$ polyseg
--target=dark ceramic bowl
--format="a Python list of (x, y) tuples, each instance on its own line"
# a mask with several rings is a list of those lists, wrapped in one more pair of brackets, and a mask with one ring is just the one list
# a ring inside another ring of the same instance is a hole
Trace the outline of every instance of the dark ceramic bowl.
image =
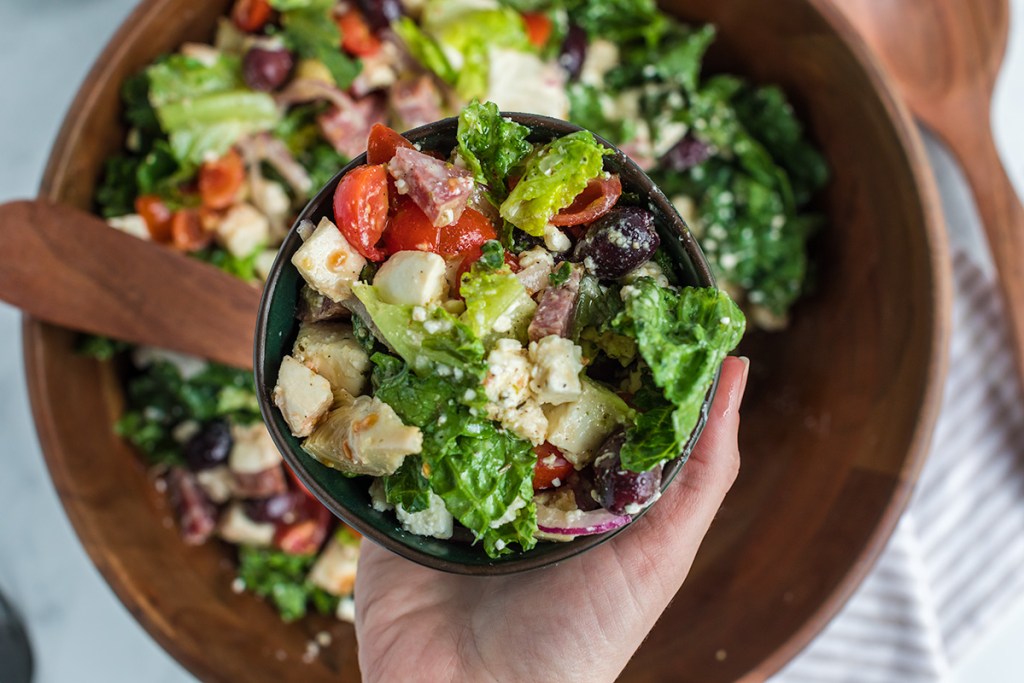
[[(368, 491), (369, 477), (349, 478), (313, 459), (301, 449), (299, 440), (292, 436), (272, 397), (282, 358), (290, 352), (299, 328), (295, 316), (300, 289), (304, 283), (290, 259), (303, 242), (294, 226), (282, 245), (264, 289), (257, 326), (254, 364), (258, 396), (263, 415), (275, 442), (291, 468), (324, 505), (360, 533), (392, 551), (428, 567), (456, 573), (479, 575), (502, 575), (538, 568), (570, 558), (597, 546), (626, 529), (630, 525), (602, 534), (581, 537), (569, 542), (541, 542), (531, 551), (518, 551), (492, 560), (478, 544), (419, 536), (405, 531), (392, 513), (373, 510)], [(700, 248), (671, 203), (643, 171), (622, 152), (599, 136), (594, 136), (615, 153), (604, 158), (605, 170), (621, 176), (626, 204), (630, 193), (653, 212), (663, 246), (676, 264), (683, 285), (714, 286), (714, 278)], [(448, 118), (413, 130), (404, 135), (425, 150), (447, 153), (456, 146), (457, 118)], [(536, 115), (515, 113), (503, 114), (531, 129), (530, 142), (547, 142), (582, 129), (564, 121)], [(316, 196), (302, 212), (297, 221), (310, 220), (316, 225), (323, 216), (333, 219), (332, 199), (338, 182), (350, 170), (367, 162), (365, 153), (344, 167)], [(702, 431), (717, 384), (717, 377), (703, 404), (701, 417), (681, 456), (664, 466), (662, 487), (667, 488), (680, 470)]]

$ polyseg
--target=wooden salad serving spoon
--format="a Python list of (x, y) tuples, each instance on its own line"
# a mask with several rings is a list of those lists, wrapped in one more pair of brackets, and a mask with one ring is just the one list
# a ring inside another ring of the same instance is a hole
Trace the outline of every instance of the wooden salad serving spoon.
[(852, 21), (887, 69), (915, 115), (945, 142), (961, 165), (972, 188), (998, 273), (1012, 335), (1019, 376), (1024, 378), (1024, 210), (1000, 158), (991, 127), (991, 101), (1008, 42), (1010, 13), (1009, 0), (835, 0), (834, 4)]
[(261, 290), (204, 263), (167, 248), (111, 229), (102, 219), (78, 209), (36, 201), (17, 201), (0, 205), (0, 299), (52, 324), (132, 342), (177, 351), (251, 370), (255, 328)]

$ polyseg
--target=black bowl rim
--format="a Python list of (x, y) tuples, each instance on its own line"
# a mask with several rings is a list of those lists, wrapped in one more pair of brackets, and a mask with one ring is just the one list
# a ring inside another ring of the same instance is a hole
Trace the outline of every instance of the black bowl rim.
[[(480, 576), (497, 576), (518, 573), (550, 566), (583, 553), (608, 541), (631, 526), (651, 508), (653, 504), (635, 514), (631, 523), (605, 533), (578, 537), (572, 541), (558, 543), (559, 548), (542, 554), (525, 551), (482, 565), (469, 565), (443, 559), (402, 542), (366, 523), (343, 502), (330, 495), (305, 468), (310, 457), (293, 451), (276, 417), (277, 409), (272, 396), (276, 378), (270, 382), (266, 372), (266, 342), (269, 331), (269, 312), (282, 274), (302, 240), (297, 230), (299, 224), (320, 212), (325, 203), (332, 201), (335, 188), (342, 177), (356, 167), (366, 164), (365, 152), (346, 165), (313, 197), (296, 219), (284, 240), (266, 280), (260, 304), (255, 335), (254, 362), (255, 381), (261, 414), (276, 446), (301, 483), (333, 514), (365, 537), (405, 558), (427, 567), (451, 573)], [(594, 133), (595, 139), (610, 150), (624, 177), (623, 187), (635, 188), (669, 220), (681, 247), (686, 254), (701, 286), (716, 287), (716, 281), (707, 260), (684, 220), (664, 193), (631, 158), (604, 138)], [(666, 464), (663, 471), (662, 494), (681, 470), (704, 429), (717, 389), (721, 370), (719, 366), (702, 405), (699, 420), (680, 456)], [(501, 116), (508, 118), (529, 128), (562, 136), (586, 129), (559, 119), (521, 112), (501, 112)], [(450, 117), (401, 133), (413, 143), (451, 131), (453, 138), (458, 122), (458, 117)]]

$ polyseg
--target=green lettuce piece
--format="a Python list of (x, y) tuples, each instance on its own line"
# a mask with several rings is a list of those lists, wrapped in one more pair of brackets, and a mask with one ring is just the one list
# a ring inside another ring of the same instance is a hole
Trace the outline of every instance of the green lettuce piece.
[(157, 62), (148, 68), (145, 72), (149, 82), (148, 98), (158, 117), (161, 118), (160, 110), (167, 105), (187, 99), (244, 88), (240, 58), (228, 55), (221, 55), (211, 62), (207, 62), (181, 54), (175, 54)]
[[(372, 376), (374, 395), (392, 407), (404, 423), (420, 427), (424, 438), (422, 452), (416, 456), (408, 456), (399, 471), (384, 480), (386, 494), (391, 503), (400, 503), (407, 509), (425, 509), (427, 498), (424, 483), (445, 502), (446, 508), (458, 521), (472, 530), (491, 558), (510, 552), (510, 544), (515, 543), (528, 550), (535, 544), (536, 514), (532, 499), (532, 476), (535, 459), (531, 445), (509, 433), (496, 429), (493, 423), (482, 416), (485, 399), (478, 375), (473, 379), (476, 389), (467, 391), (470, 374), (464, 374), (461, 384), (450, 375), (414, 373), (402, 360), (378, 352), (371, 358), (375, 366)], [(508, 519), (496, 528), (490, 527), (494, 521)]]
[(530, 322), (538, 306), (516, 276), (510, 272), (471, 271), (463, 275), (460, 291), (465, 300), (466, 309), (460, 317), (476, 337), (484, 341), (486, 347), (491, 346), (495, 340), (501, 337), (509, 337), (525, 341)]
[(536, 237), (543, 236), (545, 227), (550, 219), (560, 210), (570, 205), (592, 179), (603, 172), (603, 156), (612, 152), (597, 142), (589, 131), (578, 131), (553, 141), (536, 151), (527, 159), (523, 177), (499, 208), (502, 217), (523, 231)]
[(636, 340), (639, 353), (649, 368), (654, 383), (663, 393), (663, 403), (647, 401), (649, 408), (627, 432), (627, 439), (621, 451), (622, 464), (627, 469), (641, 473), (680, 454), (699, 420), (704, 398), (724, 358), (739, 343), (745, 329), (745, 317), (726, 293), (713, 288), (684, 288), (679, 293), (659, 287), (651, 278), (640, 278), (625, 295), (624, 309), (613, 322), (612, 327), (617, 331)]
[(459, 154), (477, 181), (488, 188), (488, 195), (494, 205), (499, 206), (508, 195), (507, 179), (511, 170), (525, 159), (533, 150), (533, 145), (527, 141), (529, 129), (515, 122), (502, 117), (496, 104), (491, 102), (481, 103), (475, 100), (460, 112), (457, 136)]
[(509, 8), (483, 8), (477, 3), (455, 2), (448, 0), (431, 0), (424, 8), (421, 23), (425, 32), (435, 38), (445, 51), (459, 54), (460, 65), (455, 69), (457, 74), (453, 83), (459, 95), (466, 100), (484, 97), (488, 91), (490, 68), (489, 48), (505, 48), (528, 52), (537, 52), (529, 41), (521, 14)]
[(570, 121), (599, 135), (610, 141), (622, 143), (632, 139), (636, 134), (636, 122), (624, 117), (620, 118), (609, 116), (605, 105), (611, 98), (602, 90), (594, 85), (576, 82), (569, 85), (567, 92), (570, 104)]
[[(450, 513), (462, 524), (472, 531), (490, 558), (511, 552), (510, 543), (516, 543), (524, 550), (529, 550), (537, 544), (534, 536), (537, 526), (532, 483), (536, 457), (530, 444), (506, 431), (498, 429), (490, 420), (468, 416), (463, 423), (463, 433), (458, 436), (451, 448), (439, 452), (425, 449), (422, 456), (430, 472), (430, 488), (441, 497)], [(508, 521), (494, 529), (491, 524), (509, 517)]]
[(285, 622), (296, 621), (306, 615), (310, 604), (321, 614), (330, 615), (336, 611), (339, 598), (331, 595), (309, 582), (306, 578), (316, 559), (316, 555), (292, 555), (279, 550), (243, 547), (239, 551), (239, 576), (246, 588), (255, 594), (270, 599)]
[(429, 507), (430, 501), (429, 495), (430, 491), (429, 481), (422, 475), (422, 459), (417, 455), (410, 455), (405, 458), (401, 466), (392, 474), (381, 478), (386, 500), (393, 505), (401, 505), (406, 512), (413, 513), (425, 510)]
[(236, 57), (223, 54), (210, 64), (184, 55), (174, 55), (148, 68), (147, 73), (150, 83), (149, 98), (162, 128), (169, 135), (171, 152), (179, 162), (195, 165), (200, 163), (208, 156), (221, 156), (244, 135), (271, 129), (280, 121), (281, 113), (271, 95), (247, 90), (242, 82), (240, 60)]
[(666, 15), (659, 10), (654, 0), (569, 0), (566, 5), (572, 19), (586, 31), (589, 36), (606, 38), (618, 43), (639, 39), (653, 46), (669, 27), (670, 21)]
[(286, 0), (285, 4), (291, 7), (281, 13), (282, 36), (287, 46), (303, 58), (319, 60), (326, 66), (340, 89), (347, 89), (359, 74), (362, 68), (361, 62), (349, 57), (340, 49), (341, 41), (341, 33), (332, 15), (336, 3), (332, 0)]
[(172, 362), (158, 360), (140, 371), (137, 375), (128, 380), (126, 387), (126, 410), (115, 426), (115, 431), (134, 445), (153, 463), (182, 464), (181, 446), (173, 437), (174, 429), (186, 420), (204, 423), (224, 418), (234, 423), (247, 424), (258, 420), (260, 415), (252, 373), (209, 362), (202, 371), (186, 379)]
[(248, 282), (254, 282), (257, 278), (255, 263), (263, 248), (259, 247), (245, 257), (237, 257), (219, 246), (215, 245), (193, 254), (193, 257), (208, 263), (235, 277)]
[(388, 304), (381, 300), (375, 287), (365, 283), (356, 283), (353, 287), (353, 293), (365, 307), (373, 322), (396, 353), (418, 373), (427, 374), (437, 371), (439, 365), (453, 371), (457, 369), (464, 373), (470, 373), (482, 380), (484, 370), (484, 346), (466, 325), (440, 307), (433, 308), (424, 321), (413, 320), (413, 306)]
[(766, 150), (787, 173), (792, 184), (794, 200), (797, 205), (805, 204), (828, 183), (830, 173), (827, 163), (806, 137), (803, 126), (796, 116), (791, 105), (782, 90), (775, 85), (758, 88), (747, 88), (740, 94), (735, 104), (735, 111), (739, 121), (754, 138), (760, 140)]
[(391, 26), (403, 41), (412, 56), (425, 67), (431, 71), (449, 85), (454, 85), (458, 78), (458, 73), (451, 64), (437, 41), (420, 29), (418, 25), (409, 17), (403, 17)]

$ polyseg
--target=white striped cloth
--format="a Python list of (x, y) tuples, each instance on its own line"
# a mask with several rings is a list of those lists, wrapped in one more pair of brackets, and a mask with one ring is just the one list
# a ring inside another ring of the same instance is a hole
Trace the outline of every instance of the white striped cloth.
[(932, 451), (910, 505), (875, 568), (840, 613), (813, 643), (770, 682), (775, 683), (942, 683), (957, 660), (998, 613), (1024, 593), (1024, 404), (1014, 369), (1002, 304), (991, 279), (963, 252), (954, 257), (955, 299), (951, 356), (943, 406), (933, 440)]

